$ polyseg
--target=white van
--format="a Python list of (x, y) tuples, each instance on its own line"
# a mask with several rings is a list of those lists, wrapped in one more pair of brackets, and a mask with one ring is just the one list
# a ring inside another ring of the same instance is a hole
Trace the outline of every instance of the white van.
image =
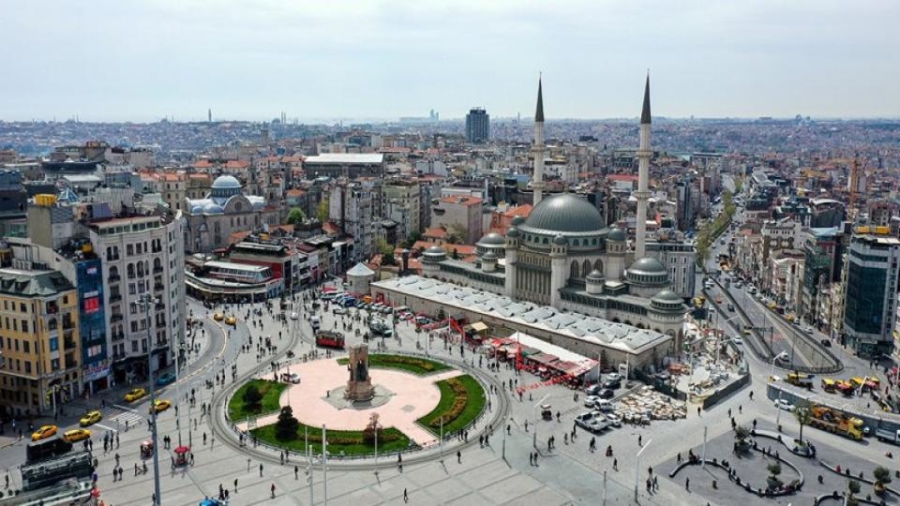
[(319, 330), (320, 326), (320, 318), (317, 316), (312, 316), (310, 320), (310, 324), (313, 330), (314, 331), (315, 331)]

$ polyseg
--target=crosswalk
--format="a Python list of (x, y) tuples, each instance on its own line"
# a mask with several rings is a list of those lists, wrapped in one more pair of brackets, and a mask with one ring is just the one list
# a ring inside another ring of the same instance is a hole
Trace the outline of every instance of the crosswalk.
[(118, 431), (123, 431), (127, 428), (135, 428), (142, 424), (144, 417), (134, 410), (125, 406), (117, 405), (113, 405), (113, 407), (122, 411), (122, 412), (108, 419), (104, 419), (101, 423), (97, 423), (96, 426), (109, 430)]

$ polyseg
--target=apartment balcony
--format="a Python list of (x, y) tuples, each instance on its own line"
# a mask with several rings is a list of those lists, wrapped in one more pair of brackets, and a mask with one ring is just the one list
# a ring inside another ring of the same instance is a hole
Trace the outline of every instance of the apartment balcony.
[(74, 323), (70, 320), (63, 319), (63, 329), (66, 330), (71, 330), (75, 328)]
[(160, 274), (164, 272), (164, 268), (161, 266), (155, 266), (153, 269), (153, 273), (156, 274)]
[(125, 360), (126, 356), (124, 353), (114, 353), (112, 356), (112, 360), (115, 361)]
[(71, 369), (78, 368), (79, 366), (78, 362), (74, 354), (66, 355), (64, 363), (65, 363), (65, 369), (67, 370)]
[(116, 332), (112, 333), (112, 341), (115, 342), (119, 341), (124, 340), (125, 335), (124, 332), (122, 332), (114, 333)]
[(63, 335), (64, 339), (69, 340), (74, 340), (75, 331), (74, 327), (73, 329), (64, 330)]
[(64, 349), (67, 350), (74, 350), (76, 347), (76, 343), (74, 340), (66, 339), (64, 342)]
[(114, 323), (123, 321), (124, 318), (122, 314), (118, 313), (114, 313), (116, 314), (112, 314), (111, 319), (110, 321)]
[(154, 345), (154, 349), (159, 349), (168, 346), (168, 340), (164, 339), (160, 340), (157, 340)]
[(58, 328), (58, 321), (55, 317), (51, 317), (47, 319), (47, 325), (48, 331), (56, 331)]
[(165, 289), (165, 285), (162, 283), (158, 283), (154, 284), (154, 290), (157, 291), (161, 291)]
[(155, 308), (157, 311), (161, 311), (165, 310), (166, 307), (164, 303), (160, 302), (158, 302), (155, 306)]
[(121, 280), (121, 276), (117, 274), (112, 274), (108, 276), (108, 282), (113, 283), (119, 282)]

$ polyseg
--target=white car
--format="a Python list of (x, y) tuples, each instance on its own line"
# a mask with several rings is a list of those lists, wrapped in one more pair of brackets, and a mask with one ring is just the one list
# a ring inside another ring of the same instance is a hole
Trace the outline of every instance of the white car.
[(743, 341), (742, 337), (738, 336), (734, 336), (736, 337), (732, 338), (732, 342), (736, 345), (743, 345)]
[(777, 399), (774, 403), (777, 408), (780, 409), (791, 412), (794, 410), (794, 406), (791, 403), (786, 400), (782, 399)]
[(614, 426), (615, 427), (621, 427), (622, 423), (621, 418), (617, 415), (613, 413), (609, 413), (607, 414), (607, 418), (609, 421), (610, 425)]
[(590, 408), (594, 408), (598, 403), (601, 400), (600, 397), (592, 395), (588, 395), (587, 397), (586, 395), (584, 402), (584, 406)]
[(606, 375), (606, 380), (609, 381), (620, 381), (622, 380), (622, 376), (620, 374), (616, 373), (610, 373)]
[(297, 312), (293, 312), (290, 314), (290, 318), (293, 320), (295, 320), (299, 319), (299, 316)]

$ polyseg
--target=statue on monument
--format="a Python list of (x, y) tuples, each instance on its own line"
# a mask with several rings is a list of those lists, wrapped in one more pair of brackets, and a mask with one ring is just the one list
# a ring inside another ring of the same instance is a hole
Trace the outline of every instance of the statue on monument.
[(368, 374), (368, 344), (362, 344), (355, 346), (351, 346), (349, 350), (349, 355), (348, 368), (350, 376), (345, 392), (345, 398), (354, 401), (369, 401), (374, 397), (375, 393), (374, 387), (371, 383), (371, 379)]

